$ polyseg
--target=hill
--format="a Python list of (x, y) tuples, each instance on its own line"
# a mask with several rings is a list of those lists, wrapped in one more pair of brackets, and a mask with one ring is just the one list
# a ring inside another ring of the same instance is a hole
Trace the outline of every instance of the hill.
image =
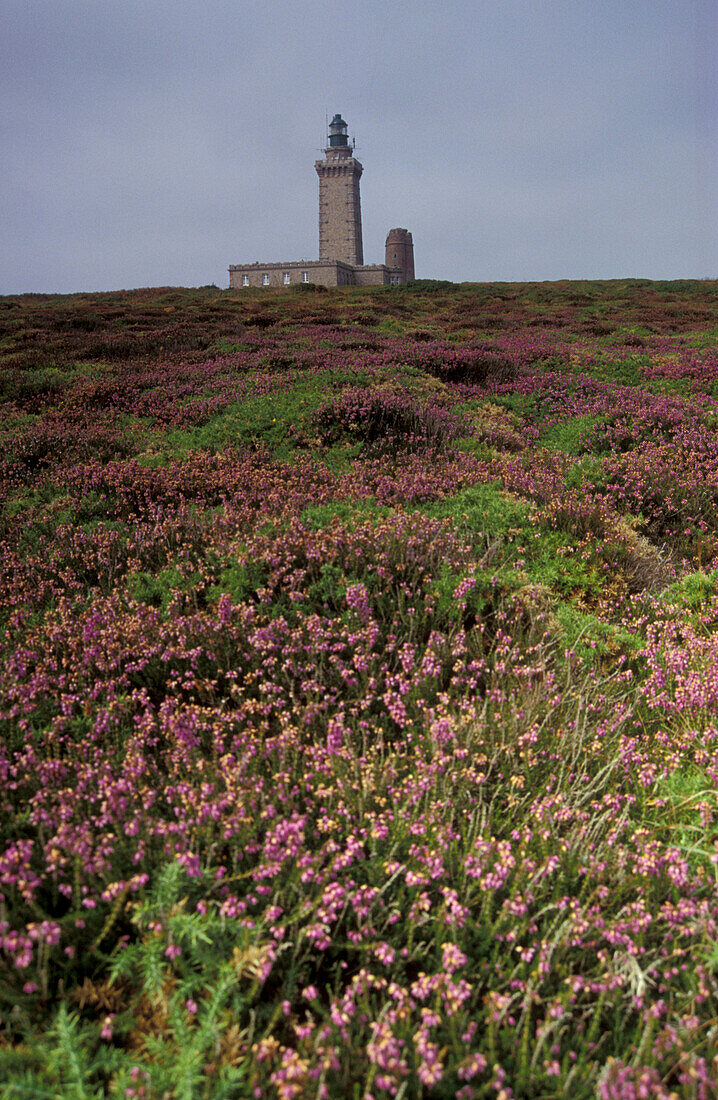
[(0, 298), (0, 616), (0, 1073), (14, 1096), (241, 1097), (707, 1097), (718, 1093), (717, 805), (718, 679), (718, 296), (716, 283), (627, 281), (457, 285), (419, 281), (405, 287), (277, 292), (166, 288), (66, 296)]

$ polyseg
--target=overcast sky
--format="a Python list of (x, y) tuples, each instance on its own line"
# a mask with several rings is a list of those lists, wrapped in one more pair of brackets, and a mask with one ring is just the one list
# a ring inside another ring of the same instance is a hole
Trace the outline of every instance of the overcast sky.
[(318, 184), (313, 163), (325, 141), (325, 117), (339, 111), (348, 122), (364, 171), (361, 183), (365, 261), (382, 263), (387, 230), (400, 225), (413, 231), (417, 277), (483, 281), (639, 277), (718, 277), (718, 2), (712, 0), (89, 0), (0, 0), (0, 293), (100, 290), (162, 285), (227, 285), (229, 263), (317, 258)]

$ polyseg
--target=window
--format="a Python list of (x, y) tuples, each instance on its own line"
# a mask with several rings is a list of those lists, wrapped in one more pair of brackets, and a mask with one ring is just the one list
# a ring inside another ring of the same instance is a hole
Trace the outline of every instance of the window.
[(390, 274), (390, 285), (400, 285), (400, 275)]
[(284, 285), (289, 285), (290, 283), (290, 273), (288, 272), (284, 272), (283, 275), (283, 281)]
[(262, 285), (264, 286), (268, 286), (269, 284), (269, 274), (267, 273), (263, 273), (262, 276)]
[(242, 277), (242, 286), (244, 287), (248, 287), (249, 285), (249, 275), (247, 274), (243, 274)]
[(302, 271), (301, 274), (301, 280), (304, 284), (309, 282), (309, 275), (307, 271)]

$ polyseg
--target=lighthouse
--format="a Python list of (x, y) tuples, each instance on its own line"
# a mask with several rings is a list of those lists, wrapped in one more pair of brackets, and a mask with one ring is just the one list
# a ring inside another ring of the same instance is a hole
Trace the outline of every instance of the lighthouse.
[(354, 149), (348, 138), (348, 127), (341, 115), (336, 113), (329, 124), (328, 144), (324, 151), (324, 159), (315, 161), (315, 167), (319, 180), (319, 260), (341, 261), (354, 266), (363, 265), (363, 253), (360, 192), (360, 179), (363, 169), (362, 165), (353, 155)]
[(332, 287), (399, 285), (414, 279), (413, 235), (405, 228), (390, 229), (385, 243), (385, 264), (364, 264), (363, 253), (360, 184), (363, 166), (354, 156), (354, 146), (348, 136), (348, 125), (339, 112), (329, 122), (324, 159), (314, 161), (319, 181), (319, 260), (258, 261), (229, 265), (229, 288), (284, 288), (299, 284)]

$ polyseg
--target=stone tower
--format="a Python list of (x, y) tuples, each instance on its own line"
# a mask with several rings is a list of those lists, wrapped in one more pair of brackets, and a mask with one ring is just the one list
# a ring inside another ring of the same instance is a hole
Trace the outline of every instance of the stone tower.
[(355, 266), (363, 265), (363, 254), (360, 195), (360, 179), (363, 169), (361, 163), (353, 157), (353, 146), (349, 142), (347, 134), (347, 123), (336, 113), (329, 126), (329, 145), (324, 149), (325, 159), (314, 162), (319, 179), (319, 260), (338, 260)]
[(412, 233), (404, 228), (394, 228), (389, 231), (385, 244), (385, 265), (391, 269), (400, 269), (402, 274), (401, 282), (407, 282), (414, 279), (414, 258)]

